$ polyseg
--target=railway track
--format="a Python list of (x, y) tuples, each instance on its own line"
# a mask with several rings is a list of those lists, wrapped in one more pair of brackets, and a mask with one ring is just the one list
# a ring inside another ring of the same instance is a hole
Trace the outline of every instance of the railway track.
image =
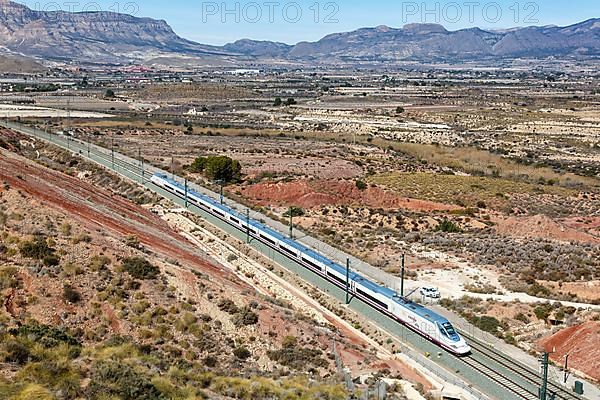
[(523, 400), (537, 400), (540, 398), (536, 393), (513, 380), (508, 378), (499, 372), (490, 367), (483, 362), (478, 360), (472, 356), (462, 358), (462, 362), (484, 375), (489, 379), (495, 382), (508, 390)]
[[(461, 333), (468, 341), (472, 349), (480, 355), (484, 356), (489, 362), (493, 362), (507, 369), (513, 373), (521, 377), (526, 381), (533, 385), (540, 385), (541, 379), (538, 372), (527, 366), (510, 358), (501, 352), (478, 340), (471, 336), (461, 332)], [(555, 400), (582, 400), (582, 397), (551, 380), (548, 380), (548, 390), (550, 394), (555, 394)], [(535, 399), (539, 398), (537, 393)]]
[[(497, 350), (467, 334), (461, 332), (473, 349), (473, 355), (466, 357), (454, 357), (466, 366), (476, 371), (490, 381), (510, 392), (519, 400), (536, 400), (540, 398), (536, 392), (541, 380), (538, 372), (514, 360)], [(71, 152), (84, 156), (106, 167), (110, 167), (118, 173), (125, 177), (142, 184), (148, 183), (151, 176), (158, 169), (150, 166), (145, 170), (140, 162), (130, 157), (126, 158), (132, 161), (123, 160), (121, 154), (113, 157), (112, 151), (64, 136), (59, 136), (42, 132), (25, 127), (7, 126), (33, 136), (49, 141), (62, 147)], [(554, 382), (549, 381), (549, 393), (556, 393), (555, 400), (585, 400), (581, 397)], [(510, 379), (503, 370), (508, 371), (514, 376)]]

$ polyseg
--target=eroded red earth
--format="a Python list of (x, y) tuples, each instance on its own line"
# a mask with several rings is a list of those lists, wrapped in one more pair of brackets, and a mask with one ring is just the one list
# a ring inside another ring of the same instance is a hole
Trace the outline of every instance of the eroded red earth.
[(551, 359), (559, 365), (564, 365), (565, 355), (569, 353), (569, 364), (570, 368), (580, 371), (596, 381), (600, 381), (600, 322), (593, 321), (563, 329), (551, 336), (540, 341), (540, 345), (543, 346), (546, 351), (551, 352)]
[(262, 183), (240, 188), (242, 195), (261, 205), (270, 205), (275, 204), (288, 206), (292, 205), (306, 208), (319, 207), (329, 205), (342, 205), (392, 209), (403, 209), (419, 211), (448, 211), (457, 209), (461, 207), (426, 201), (401, 197), (377, 187), (371, 186), (362, 191), (358, 189), (354, 181), (318, 180), (313, 181), (301, 180), (301, 181), (273, 183)]
[(209, 262), (201, 252), (173, 230), (157, 216), (119, 196), (101, 188), (96, 187), (78, 179), (43, 167), (12, 153), (0, 149), (0, 180), (19, 190), (28, 194), (45, 205), (68, 214), (90, 230), (104, 231), (121, 236), (135, 235), (143, 245), (168, 258), (177, 259), (188, 266), (225, 279), (239, 286), (245, 286), (232, 273), (222, 267)]

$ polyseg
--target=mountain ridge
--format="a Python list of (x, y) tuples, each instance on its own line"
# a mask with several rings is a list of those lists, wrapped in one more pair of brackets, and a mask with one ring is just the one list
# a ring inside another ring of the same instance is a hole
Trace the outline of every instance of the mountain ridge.
[(243, 39), (221, 46), (214, 46), (194, 42), (178, 36), (166, 21), (109, 12), (95, 12), (35, 11), (24, 5), (5, 0), (0, 0), (0, 41), (5, 52), (44, 60), (103, 63), (127, 63), (182, 55), (207, 62), (224, 63), (268, 62), (274, 59), (295, 62), (306, 62), (323, 64), (362, 62), (439, 61), (467, 61), (480, 59), (545, 58), (600, 57), (600, 19), (594, 18), (567, 26), (533, 26), (495, 31), (475, 27), (451, 31), (438, 24), (408, 24), (399, 29), (383, 25), (329, 34), (314, 42), (303, 41), (292, 45), (278, 42)]
[(182, 38), (175, 34), (167, 21), (148, 18), (140, 18), (125, 14), (110, 12), (85, 12), (73, 13), (62, 11), (37, 11), (17, 3), (6, 1), (0, 3), (0, 39), (6, 49), (14, 53), (45, 59), (84, 61), (91, 59), (96, 59), (106, 62), (123, 62), (131, 58), (129, 54), (137, 52), (176, 52), (203, 55), (226, 55), (221, 48), (197, 43)]

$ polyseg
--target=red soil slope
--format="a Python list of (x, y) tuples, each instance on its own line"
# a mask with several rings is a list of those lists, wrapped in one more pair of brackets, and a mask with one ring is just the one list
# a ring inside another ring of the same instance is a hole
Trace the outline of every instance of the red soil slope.
[(513, 217), (502, 220), (496, 221), (496, 231), (501, 234), (519, 237), (549, 239), (567, 242), (573, 241), (585, 243), (600, 243), (600, 239), (574, 227), (563, 224), (543, 215), (538, 215), (527, 217)]
[(422, 211), (447, 211), (460, 208), (455, 206), (427, 201), (403, 198), (377, 187), (369, 187), (361, 192), (356, 186), (354, 182), (329, 180), (309, 181), (301, 181), (282, 183), (264, 183), (241, 188), (242, 195), (262, 205), (293, 205), (305, 208), (309, 208), (328, 205), (349, 205), (364, 206), (372, 208), (403, 209)]
[(171, 230), (168, 225), (157, 216), (119, 196), (70, 176), (49, 169), (0, 148), (0, 181), (8, 183), (12, 187), (23, 191), (50, 207), (66, 213), (91, 230), (102, 230), (108, 234), (112, 233), (121, 236), (135, 235), (143, 245), (168, 258), (176, 259), (189, 266), (218, 277), (224, 278), (240, 286), (240, 281), (232, 274), (220, 266), (210, 263), (200, 251), (186, 241), (186, 239)]
[(540, 343), (548, 352), (556, 351), (551, 355), (551, 359), (560, 365), (564, 365), (564, 356), (569, 353), (569, 368), (580, 371), (596, 381), (600, 381), (600, 322), (588, 322), (583, 324), (564, 329), (553, 335), (542, 340)]

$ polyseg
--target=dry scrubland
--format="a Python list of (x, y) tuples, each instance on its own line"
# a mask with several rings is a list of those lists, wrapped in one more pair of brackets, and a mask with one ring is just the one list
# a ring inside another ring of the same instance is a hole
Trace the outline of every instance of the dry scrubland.
[[(577, 75), (506, 72), (452, 71), (421, 73), (415, 71), (382, 76), (363, 74), (302, 75), (297, 73), (269, 75), (259, 80), (249, 77), (223, 78), (228, 83), (198, 83), (179, 86), (177, 91), (166, 91), (164, 84), (120, 93), (160, 105), (149, 117), (74, 122), (75, 135), (108, 146), (113, 139), (117, 149), (136, 157), (140, 148), (147, 161), (209, 185), (205, 178), (186, 169), (198, 155), (224, 154), (242, 162), (243, 179), (225, 188), (228, 195), (284, 221), (289, 207), (297, 207), (295, 223), (313, 234), (352, 253), (393, 274), (398, 274), (401, 253), (409, 253), (410, 278), (433, 283), (450, 273), (458, 282), (444, 282), (453, 298), (444, 304), (479, 326), (526, 349), (534, 349), (541, 338), (565, 329), (596, 323), (597, 315), (583, 310), (585, 303), (600, 303), (600, 166), (600, 143), (598, 139), (598, 97), (600, 92), (597, 78)], [(294, 96), (298, 105), (274, 106), (273, 98)], [(485, 302), (492, 293), (524, 301)], [(197, 115), (186, 114), (192, 106), (201, 112)], [(56, 130), (63, 123), (55, 119)]]
[[(156, 199), (135, 187), (62, 151), (26, 140), (9, 132), (3, 132), (0, 142), (0, 291), (4, 300), (0, 315), (0, 393), (2, 398), (27, 399), (67, 399), (79, 397), (103, 400), (107, 396), (125, 399), (259, 398), (342, 399), (348, 396), (338, 383), (331, 345), (335, 339), (339, 352), (360, 360), (376, 359), (367, 345), (354, 345), (332, 325), (319, 323), (284, 301), (257, 294), (254, 289), (212, 261), (153, 214), (123, 198), (121, 194), (141, 204), (155, 203)], [(63, 172), (56, 172), (14, 155), (6, 150), (22, 154)], [(403, 398), (400, 388), (395, 398)]]

